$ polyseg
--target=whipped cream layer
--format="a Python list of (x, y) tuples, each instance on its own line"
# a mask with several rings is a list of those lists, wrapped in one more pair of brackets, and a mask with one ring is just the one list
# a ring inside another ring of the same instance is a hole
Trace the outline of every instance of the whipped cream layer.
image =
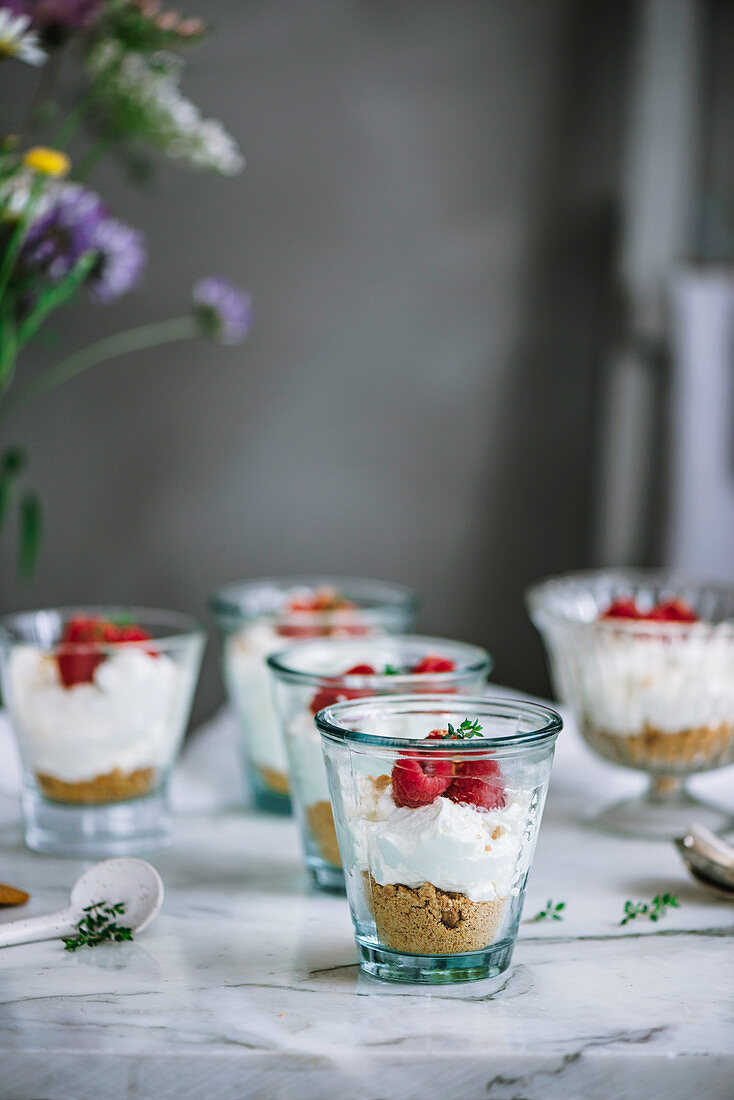
[(249, 624), (228, 639), (225, 648), (225, 675), (229, 695), (245, 733), (251, 758), (259, 766), (270, 768), (287, 775), (288, 769), (285, 747), (273, 696), (273, 688), (266, 658), (289, 642), (276, 632), (273, 620), (262, 619)]
[(705, 625), (700, 634), (694, 631), (685, 637), (637, 637), (623, 632), (588, 639), (568, 653), (567, 685), (574, 701), (586, 718), (603, 731), (621, 736), (635, 734), (648, 726), (667, 734), (734, 721), (734, 643), (729, 630), (718, 634)]
[(431, 804), (417, 808), (397, 807), (393, 801), (391, 784), (379, 795), (372, 780), (361, 779), (360, 784), (359, 813), (349, 821), (357, 869), (370, 872), (379, 885), (399, 884), (418, 889), (426, 881), (442, 891), (461, 893), (474, 901), (488, 901), (515, 893), (530, 856), (530, 841), (532, 834), (531, 792), (505, 789), (506, 805), (500, 809), (486, 811), (439, 796)]
[(329, 789), (320, 736), (309, 713), (303, 712), (286, 723), (286, 730), (291, 774), (295, 796), (302, 806), (309, 806), (321, 801), (329, 801)]
[(26, 766), (35, 772), (50, 775), (67, 782), (87, 780), (119, 768), (124, 774), (146, 767), (164, 768), (171, 764), (181, 736), (188, 699), (177, 665), (165, 654), (154, 656), (134, 646), (125, 646), (97, 666), (92, 683), (80, 683), (67, 688), (61, 683), (55, 658), (32, 646), (17, 647), (10, 656), (10, 680), (14, 723)]

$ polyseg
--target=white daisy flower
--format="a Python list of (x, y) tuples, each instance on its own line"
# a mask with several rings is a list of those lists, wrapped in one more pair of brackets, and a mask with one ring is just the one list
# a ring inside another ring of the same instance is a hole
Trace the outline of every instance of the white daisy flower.
[(42, 65), (46, 59), (46, 54), (39, 46), (36, 34), (28, 30), (31, 22), (30, 17), (23, 15), (16, 16), (8, 8), (0, 8), (0, 59), (13, 57), (33, 65)]

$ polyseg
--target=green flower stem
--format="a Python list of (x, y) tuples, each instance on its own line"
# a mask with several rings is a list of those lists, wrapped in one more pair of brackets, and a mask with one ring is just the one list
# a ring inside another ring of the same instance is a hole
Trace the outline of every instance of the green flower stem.
[(118, 333), (103, 339), (71, 355), (11, 394), (9, 398), (0, 405), (0, 419), (5, 419), (30, 402), (90, 368), (122, 355), (152, 347), (187, 339), (199, 334), (198, 324), (192, 314), (180, 317), (152, 323)]
[(102, 77), (96, 77), (90, 83), (70, 111), (56, 133), (51, 143), (56, 148), (62, 149), (66, 147), (81, 123), (94, 105), (102, 82)]
[(41, 297), (36, 307), (20, 325), (18, 331), (18, 344), (20, 348), (34, 337), (38, 330), (49, 314), (62, 305), (77, 292), (84, 281), (90, 274), (98, 260), (98, 251), (90, 250), (81, 256), (71, 271), (50, 290)]
[(78, 182), (84, 182), (97, 164), (109, 151), (115, 143), (116, 139), (112, 134), (101, 138), (88, 149), (73, 172), (73, 178)]
[(77, 291), (92, 270), (99, 256), (96, 251), (89, 251), (81, 256), (74, 267), (64, 279), (40, 296), (35, 307), (19, 326), (15, 325), (12, 313), (13, 303), (9, 303), (4, 313), (0, 313), (0, 395), (9, 387), (14, 377), (16, 357), (23, 346), (34, 337), (49, 314), (67, 302)]
[(0, 302), (4, 299), (5, 293), (28, 230), (33, 218), (38, 199), (43, 186), (42, 178), (36, 178), (32, 184), (27, 203), (11, 237), (0, 266)]
[(52, 100), (56, 84), (60, 75), (64, 46), (59, 46), (54, 49), (41, 69), (38, 85), (24, 117), (20, 132), (19, 145), (24, 145), (33, 131), (38, 117), (42, 112), (44, 107)]

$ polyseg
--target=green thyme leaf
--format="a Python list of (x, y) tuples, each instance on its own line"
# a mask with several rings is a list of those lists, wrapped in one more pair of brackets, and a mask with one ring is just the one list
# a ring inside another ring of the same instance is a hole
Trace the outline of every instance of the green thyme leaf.
[(383, 674), (391, 676), (395, 675), (399, 675), (399, 670), (395, 667), (389, 664), (386, 664), (384, 670)]
[(447, 732), (442, 739), (470, 739), (474, 737), (482, 737), (482, 727), (477, 720), (472, 721), (466, 717), (462, 722), (457, 729), (450, 723), (447, 724)]
[(669, 908), (680, 908), (677, 897), (669, 893), (654, 896), (650, 903), (641, 902), (625, 901), (624, 906), (624, 915), (619, 925), (625, 925), (638, 917), (648, 917), (651, 921), (656, 922), (666, 915)]
[(554, 904), (552, 899), (549, 899), (545, 908), (540, 910), (534, 917), (530, 918), (531, 922), (536, 922), (548, 919), (560, 921), (563, 920), (562, 912), (565, 908), (566, 902), (561, 902)]
[(112, 905), (105, 902), (98, 902), (83, 909), (84, 916), (75, 924), (77, 935), (64, 938), (64, 950), (73, 952), (82, 946), (93, 947), (104, 942), (118, 942), (133, 940), (132, 928), (117, 924), (116, 917), (125, 913), (125, 906), (122, 901)]

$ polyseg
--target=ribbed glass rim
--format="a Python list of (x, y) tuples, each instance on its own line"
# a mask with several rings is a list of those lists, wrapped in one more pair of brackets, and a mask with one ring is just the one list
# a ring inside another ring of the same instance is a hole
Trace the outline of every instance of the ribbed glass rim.
[[(562, 718), (557, 712), (544, 705), (521, 700), (499, 699), (486, 696), (460, 696), (442, 693), (426, 693), (369, 697), (340, 703), (325, 708), (315, 714), (314, 723), (323, 737), (337, 743), (353, 743), (374, 748), (415, 749), (419, 744), (421, 752), (445, 752), (476, 754), (502, 748), (536, 747), (555, 741), (563, 726)], [(504, 735), (490, 735), (468, 740), (434, 741), (389, 737), (367, 733), (353, 728), (349, 721), (376, 709), (385, 712), (420, 714), (443, 713), (454, 711), (475, 718), (532, 719), (537, 728)]]
[[(0, 645), (7, 647), (24, 645), (38, 647), (50, 652), (63, 648), (64, 652), (117, 651), (122, 644), (127, 648), (145, 648), (150, 646), (152, 641), (157, 646), (172, 648), (184, 644), (194, 636), (206, 641), (207, 633), (202, 621), (187, 613), (155, 608), (107, 604), (103, 605), (75, 605), (64, 607), (53, 607), (14, 613), (0, 617)], [(123, 616), (132, 618), (137, 626), (161, 629), (163, 633), (153, 635), (150, 641), (135, 641), (120, 643), (90, 642), (62, 642), (60, 638), (52, 639), (51, 634), (59, 619), (64, 623), (76, 615), (97, 616), (108, 618)], [(23, 633), (24, 624), (32, 624), (37, 627), (40, 622), (41, 630), (34, 631), (35, 637)], [(43, 617), (49, 619), (46, 628), (48, 640), (44, 640)]]
[[(482, 672), (489, 674), (494, 666), (493, 658), (484, 648), (473, 644), (437, 637), (405, 634), (365, 638), (331, 638), (305, 641), (282, 649), (267, 657), (267, 665), (282, 681), (316, 687), (378, 688), (385, 686), (405, 686), (402, 694), (410, 694), (413, 686), (427, 681), (442, 686), (449, 685), (472, 679)], [(300, 663), (307, 660), (309, 649), (333, 650), (335, 656), (343, 653), (347, 662), (350, 652), (357, 653), (372, 645), (398, 649), (412, 647), (425, 649), (426, 656), (434, 654), (455, 659), (458, 667), (452, 671), (419, 673), (330, 675), (316, 671), (306, 671), (289, 664), (290, 660), (296, 660)]]
[(603, 633), (620, 633), (653, 636), (674, 632), (678, 635), (706, 633), (712, 631), (734, 631), (734, 617), (719, 620), (701, 619), (691, 623), (665, 620), (608, 618), (584, 619), (570, 616), (551, 604), (565, 586), (577, 583), (581, 586), (604, 583), (624, 589), (626, 585), (633, 587), (646, 585), (668, 591), (671, 597), (678, 596), (692, 598), (694, 593), (708, 593), (717, 597), (734, 596), (734, 585), (721, 581), (713, 581), (689, 577), (671, 570), (648, 569), (588, 569), (552, 575), (529, 586), (525, 593), (525, 601), (530, 617), (537, 626), (553, 624), (566, 628)]
[(354, 609), (340, 609), (321, 611), (307, 611), (251, 610), (246, 605), (247, 597), (261, 590), (272, 588), (286, 593), (291, 590), (304, 589), (334, 588), (355, 603), (362, 619), (376, 618), (388, 611), (416, 614), (419, 600), (412, 589), (402, 584), (366, 578), (314, 575), (279, 577), (263, 577), (229, 583), (216, 590), (209, 599), (209, 609), (214, 617), (238, 618), (249, 620), (273, 616), (287, 618), (289, 622), (317, 623), (323, 620), (331, 622), (341, 616), (346, 618)]

